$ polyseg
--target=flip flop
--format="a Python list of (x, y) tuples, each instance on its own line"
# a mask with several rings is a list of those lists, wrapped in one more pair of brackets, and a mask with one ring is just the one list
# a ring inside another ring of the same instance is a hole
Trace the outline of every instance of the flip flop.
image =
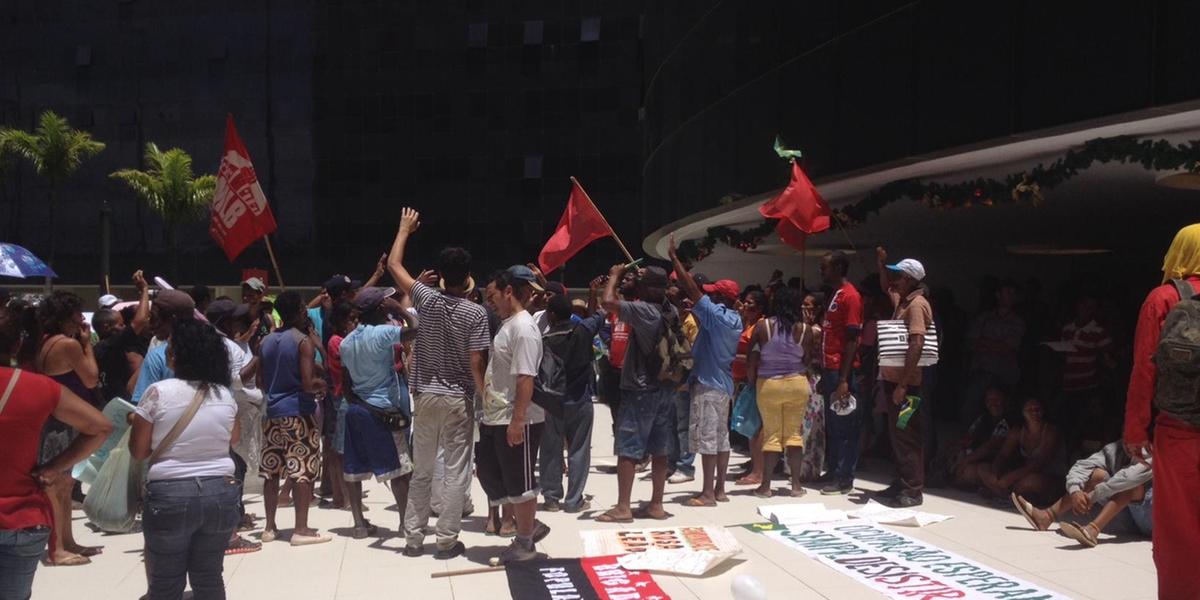
[(1060, 524), (1060, 531), (1068, 537), (1087, 547), (1094, 547), (1098, 544), (1097, 533), (1094, 533), (1094, 528), (1089, 524), (1082, 527), (1074, 523), (1068, 522), (1064, 522)]
[(735, 485), (741, 486), (756, 485), (761, 485), (761, 479), (757, 479), (751, 478), (748, 474), (739, 478), (735, 481)]
[(725, 503), (730, 502), (730, 498), (726, 495), (722, 495), (724, 496), (716, 497), (716, 501), (720, 503)]
[(691, 507), (716, 507), (716, 501), (710, 502), (705, 500), (697, 496), (690, 497), (682, 503), (684, 506)]
[(290, 540), (290, 545), (294, 547), (299, 546), (315, 545), (325, 543), (332, 541), (332, 537), (322, 534), (320, 534), (313, 536), (293, 534)]
[(1048, 528), (1039, 525), (1033, 515), (1034, 506), (1030, 503), (1014, 492), (1010, 496), (1012, 503), (1016, 509), (1036, 531), (1046, 531)]
[(88, 557), (99, 555), (103, 553), (103, 546), (81, 546), (79, 551), (74, 553), (81, 556)]
[(595, 521), (603, 523), (618, 523), (623, 524), (634, 523), (634, 517), (621, 518), (614, 516), (612, 509), (595, 517)]
[(755, 489), (752, 493), (753, 496), (764, 499), (772, 498), (774, 495), (773, 491), (769, 490), (764, 492), (759, 490), (760, 489)]
[(70, 557), (60, 562), (55, 562), (47, 559), (42, 562), (48, 567), (71, 566), (80, 566), (89, 564), (92, 562), (90, 558), (79, 554), (74, 554)]
[(278, 531), (274, 530), (264, 530), (260, 537), (261, 541), (264, 543), (270, 543), (276, 540), (278, 536)]
[(665, 512), (660, 516), (651, 515), (645, 507), (640, 507), (633, 510), (632, 515), (634, 519), (646, 519), (662, 521), (668, 520), (674, 516), (673, 514)]

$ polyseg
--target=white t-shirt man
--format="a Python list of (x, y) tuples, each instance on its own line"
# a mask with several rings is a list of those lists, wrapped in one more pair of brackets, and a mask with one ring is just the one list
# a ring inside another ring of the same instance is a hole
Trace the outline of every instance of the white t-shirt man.
[[(518, 375), (537, 376), (542, 354), (542, 344), (541, 335), (534, 319), (527, 311), (522, 310), (504, 321), (493, 341), (485, 376), (485, 392), (483, 398), (483, 425), (506, 425), (511, 422), (516, 398)], [(526, 424), (532, 424), (545, 422), (544, 409), (531, 402), (526, 412)]]

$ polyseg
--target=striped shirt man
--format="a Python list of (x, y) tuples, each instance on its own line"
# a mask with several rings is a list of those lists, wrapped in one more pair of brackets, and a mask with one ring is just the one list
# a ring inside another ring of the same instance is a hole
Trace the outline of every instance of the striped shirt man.
[(1099, 387), (1098, 364), (1101, 354), (1111, 347), (1112, 341), (1108, 332), (1094, 320), (1090, 320), (1081, 326), (1075, 320), (1065, 325), (1062, 330), (1062, 340), (1072, 342), (1076, 349), (1066, 354), (1062, 388), (1065, 392), (1078, 392), (1094, 390)]
[(487, 314), (484, 308), (466, 299), (443, 294), (417, 281), (413, 286), (412, 297), (419, 316), (419, 325), (414, 351), (411, 386), (414, 393), (430, 393), (449, 396), (470, 397), (475, 394), (475, 386), (471, 371), (470, 352), (488, 350), (491, 344)]

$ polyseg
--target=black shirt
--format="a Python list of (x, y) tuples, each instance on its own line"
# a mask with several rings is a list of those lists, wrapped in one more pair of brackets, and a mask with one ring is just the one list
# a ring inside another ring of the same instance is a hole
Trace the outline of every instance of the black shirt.
[(127, 353), (136, 353), (144, 356), (147, 351), (149, 340), (137, 335), (131, 327), (126, 327), (121, 332), (103, 340), (95, 346), (94, 352), (99, 370), (99, 386), (105, 403), (116, 397), (128, 399), (127, 383), (133, 374), (128, 363)]

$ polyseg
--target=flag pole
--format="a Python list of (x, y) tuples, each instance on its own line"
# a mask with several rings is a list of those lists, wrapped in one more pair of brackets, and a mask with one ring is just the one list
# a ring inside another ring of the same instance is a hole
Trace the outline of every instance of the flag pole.
[(574, 176), (569, 176), (572, 183), (580, 189), (586, 199), (601, 217), (605, 225), (627, 259), (629, 263), (633, 263), (635, 260), (602, 213), (594, 203), (586, 191)]
[(277, 279), (281, 290), (286, 290), (286, 286), (284, 283), (282, 276), (270, 239), (269, 234), (263, 236), (270, 259), (276, 274)]

